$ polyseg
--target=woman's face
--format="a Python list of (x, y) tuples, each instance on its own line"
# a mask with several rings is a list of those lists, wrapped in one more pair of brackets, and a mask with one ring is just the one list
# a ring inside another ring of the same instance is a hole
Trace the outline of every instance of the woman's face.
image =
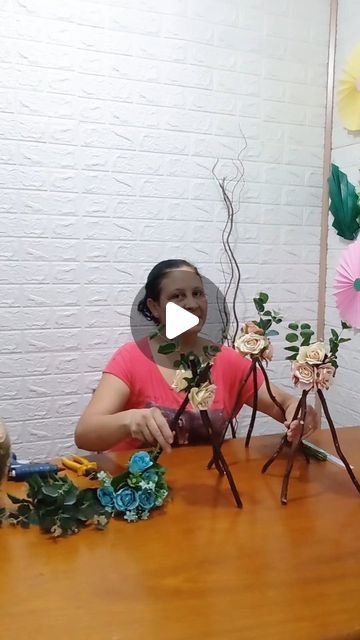
[(160, 297), (157, 302), (149, 298), (147, 302), (152, 314), (159, 319), (160, 323), (165, 325), (166, 311), (166, 304), (172, 302), (185, 309), (199, 318), (199, 324), (186, 332), (186, 334), (195, 333), (199, 333), (205, 323), (207, 314), (207, 301), (201, 279), (193, 270), (187, 267), (181, 268), (169, 271), (163, 279), (161, 284)]

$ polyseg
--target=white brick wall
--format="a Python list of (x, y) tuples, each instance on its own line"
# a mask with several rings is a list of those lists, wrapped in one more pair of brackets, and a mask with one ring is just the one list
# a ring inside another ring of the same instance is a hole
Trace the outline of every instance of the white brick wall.
[[(269, 290), (274, 307), (280, 307), (288, 320), (298, 317), (315, 322), (317, 292), (329, 1), (268, 0), (101, 0), (90, 2), (79, 0), (1, 0), (0, 5), (0, 218), (0, 338), (1, 414), (8, 424), (19, 454), (44, 457), (73, 449), (73, 428), (108, 357), (129, 335), (128, 316), (130, 302), (155, 262), (173, 255), (193, 260), (207, 276), (221, 283), (221, 254), (220, 231), (226, 217), (210, 170), (216, 158), (231, 161), (243, 146), (242, 130), (249, 144), (243, 155), (246, 181), (236, 228), (236, 252), (242, 267), (242, 285), (238, 311), (242, 318), (253, 314), (251, 299), (260, 289)], [(271, 366), (276, 381), (289, 382), (288, 366), (281, 361)], [(268, 421), (259, 421), (259, 430), (274, 428)], [(277, 359), (285, 357), (279, 345)]]
[[(336, 377), (336, 387), (328, 393), (329, 404), (335, 423), (340, 426), (358, 425), (360, 421), (359, 405), (360, 399), (360, 338), (359, 331), (351, 331), (348, 335), (352, 337), (351, 342), (342, 345), (339, 360), (340, 368)], [(360, 179), (360, 134), (356, 132), (350, 132), (345, 129), (339, 117), (337, 108), (335, 106), (332, 147), (332, 160), (347, 174), (349, 179), (353, 184), (357, 184)], [(339, 0), (338, 26), (336, 56), (336, 73), (335, 82), (336, 88), (347, 58), (352, 50), (359, 43), (360, 3), (356, 0)], [(339, 326), (339, 315), (337, 310), (333, 293), (333, 284), (337, 266), (343, 250), (349, 245), (348, 241), (337, 236), (335, 230), (329, 226), (327, 287), (326, 328)], [(330, 213), (330, 225), (333, 219)]]

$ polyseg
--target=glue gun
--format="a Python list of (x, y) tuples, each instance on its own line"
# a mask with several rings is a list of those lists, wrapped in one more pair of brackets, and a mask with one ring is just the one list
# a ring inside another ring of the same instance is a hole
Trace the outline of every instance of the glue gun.
[(9, 465), (8, 474), (8, 480), (22, 481), (34, 474), (42, 476), (48, 475), (49, 473), (53, 473), (58, 474), (59, 468), (57, 465), (48, 463), (22, 463), (17, 461), (16, 455), (12, 452), (11, 460)]

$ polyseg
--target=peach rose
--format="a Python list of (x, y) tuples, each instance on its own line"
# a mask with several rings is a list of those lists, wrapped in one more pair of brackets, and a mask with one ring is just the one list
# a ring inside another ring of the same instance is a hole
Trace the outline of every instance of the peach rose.
[(335, 369), (333, 365), (328, 363), (319, 366), (316, 370), (315, 377), (315, 384), (316, 388), (321, 389), (329, 389), (333, 381), (333, 378), (335, 373)]
[(237, 339), (235, 343), (235, 348), (239, 351), (244, 355), (260, 355), (264, 349), (268, 348), (269, 344), (268, 340), (265, 336), (252, 333), (244, 334)]
[(314, 369), (311, 365), (307, 363), (297, 362), (292, 362), (292, 366), (291, 370), (292, 376), (292, 381), (295, 386), (299, 386), (303, 390), (309, 390), (313, 388), (315, 380), (315, 374)]
[(194, 409), (207, 410), (212, 403), (215, 397), (216, 385), (212, 384), (208, 382), (204, 382), (200, 387), (193, 387), (189, 394), (189, 400)]
[(192, 378), (193, 376), (191, 370), (186, 370), (180, 369), (176, 371), (176, 372), (174, 380), (171, 386), (178, 392), (183, 391), (187, 386), (189, 382)]
[(323, 362), (325, 355), (325, 346), (323, 342), (317, 342), (306, 346), (300, 347), (299, 352), (297, 357), (297, 361), (301, 363), (307, 362), (309, 364), (320, 364)]
[(264, 330), (259, 327), (252, 321), (247, 321), (243, 324), (241, 329), (242, 333), (247, 334), (252, 333), (260, 335), (264, 335)]

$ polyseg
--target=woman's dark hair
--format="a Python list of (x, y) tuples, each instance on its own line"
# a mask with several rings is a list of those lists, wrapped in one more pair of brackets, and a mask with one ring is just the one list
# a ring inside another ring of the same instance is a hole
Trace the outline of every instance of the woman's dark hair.
[(147, 299), (150, 298), (155, 301), (159, 301), (160, 295), (161, 283), (168, 272), (185, 267), (192, 269), (201, 279), (200, 273), (194, 265), (185, 260), (177, 259), (171, 259), (162, 261), (155, 265), (148, 275), (146, 284), (145, 285), (145, 295), (139, 302), (137, 308), (139, 313), (144, 316), (147, 320), (151, 321), (157, 325), (161, 324), (158, 319), (154, 317), (147, 304)]

